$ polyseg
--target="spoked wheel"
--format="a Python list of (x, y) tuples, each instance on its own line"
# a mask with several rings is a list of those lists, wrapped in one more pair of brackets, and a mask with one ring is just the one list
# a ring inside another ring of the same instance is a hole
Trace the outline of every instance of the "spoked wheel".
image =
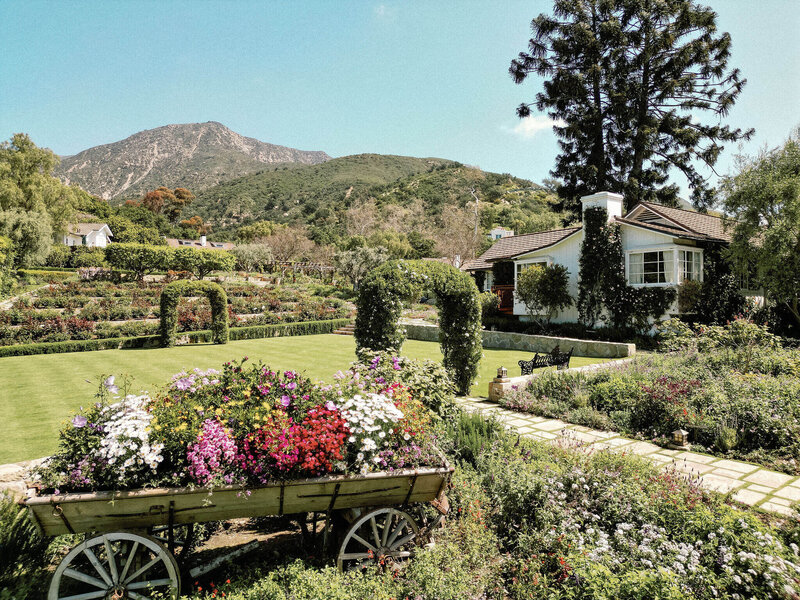
[(376, 562), (393, 567), (398, 566), (412, 556), (419, 528), (414, 518), (405, 512), (392, 508), (380, 508), (371, 511), (354, 521), (348, 530), (340, 547), (337, 563), (340, 570), (346, 570)]
[(157, 591), (161, 597), (177, 599), (179, 594), (180, 578), (178, 566), (173, 556), (155, 539), (131, 533), (118, 532), (105, 534), (88, 539), (71, 550), (56, 569), (49, 589), (48, 600), (83, 600), (100, 599), (119, 600), (125, 598), (147, 600)]

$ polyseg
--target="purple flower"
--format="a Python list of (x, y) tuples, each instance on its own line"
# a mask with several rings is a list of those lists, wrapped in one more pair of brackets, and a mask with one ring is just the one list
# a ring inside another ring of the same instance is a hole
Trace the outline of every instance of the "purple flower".
[(190, 388), (194, 382), (189, 377), (180, 379), (176, 382), (175, 387), (179, 390), (184, 391)]
[(115, 377), (113, 374), (104, 380), (103, 384), (109, 392), (113, 394), (117, 394), (119, 390), (118, 386), (114, 385)]
[(87, 422), (87, 418), (81, 415), (77, 415), (72, 419), (72, 423), (74, 427), (79, 428), (86, 426)]
[(392, 357), (393, 368), (396, 372), (397, 371), (401, 370), (397, 357)]
[(291, 402), (291, 398), (287, 395), (283, 395), (285, 396), (282, 396), (280, 401), (282, 406), (287, 407), (289, 406)]
[(287, 387), (289, 390), (293, 390), (297, 388), (297, 384), (296, 383), (292, 381), (287, 386)]

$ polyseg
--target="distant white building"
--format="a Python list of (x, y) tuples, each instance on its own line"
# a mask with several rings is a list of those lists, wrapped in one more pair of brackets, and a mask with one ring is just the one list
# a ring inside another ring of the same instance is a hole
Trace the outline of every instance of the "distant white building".
[(234, 248), (234, 244), (229, 242), (225, 242), (207, 241), (206, 235), (201, 235), (199, 240), (171, 238), (165, 238), (168, 245), (175, 248), (181, 247), (204, 248), (219, 250), (230, 250)]
[(504, 238), (514, 236), (514, 231), (512, 230), (501, 227), (496, 227), (489, 231), (488, 236), (489, 240), (495, 240)]
[(68, 226), (67, 230), (67, 234), (63, 236), (63, 243), (68, 246), (105, 247), (110, 243), (110, 238), (114, 236), (106, 223), (76, 223)]

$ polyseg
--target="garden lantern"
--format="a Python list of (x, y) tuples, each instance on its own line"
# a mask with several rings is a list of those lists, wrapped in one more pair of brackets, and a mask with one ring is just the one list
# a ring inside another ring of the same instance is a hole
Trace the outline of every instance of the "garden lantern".
[(502, 366), (497, 369), (497, 379), (506, 379), (507, 377), (507, 369)]
[(670, 447), (674, 449), (689, 450), (690, 446), (688, 442), (688, 438), (689, 432), (683, 429), (679, 429), (672, 432), (672, 441)]

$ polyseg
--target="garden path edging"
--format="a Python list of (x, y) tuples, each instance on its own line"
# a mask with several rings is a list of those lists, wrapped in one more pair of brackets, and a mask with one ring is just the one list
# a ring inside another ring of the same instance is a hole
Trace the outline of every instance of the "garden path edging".
[(600, 431), (562, 421), (506, 409), (484, 398), (462, 398), (457, 399), (458, 405), (464, 410), (494, 417), (505, 426), (518, 432), (521, 436), (565, 447), (585, 448), (633, 453), (661, 464), (662, 469), (674, 469), (698, 480), (702, 488), (723, 493), (733, 492), (732, 499), (742, 504), (785, 517), (792, 516), (795, 510), (800, 509), (800, 477), (769, 470), (756, 464), (722, 458), (690, 451), (670, 450), (645, 441), (628, 438), (614, 431)]
[[(634, 356), (636, 352), (635, 344), (622, 343), (547, 336), (531, 335), (509, 332), (481, 330), (483, 348), (519, 350), (543, 353), (550, 353), (557, 345), (563, 353), (573, 349), (573, 355), (594, 358), (626, 358)], [(440, 329), (436, 326), (405, 322), (405, 326), (408, 339), (438, 342)]]

